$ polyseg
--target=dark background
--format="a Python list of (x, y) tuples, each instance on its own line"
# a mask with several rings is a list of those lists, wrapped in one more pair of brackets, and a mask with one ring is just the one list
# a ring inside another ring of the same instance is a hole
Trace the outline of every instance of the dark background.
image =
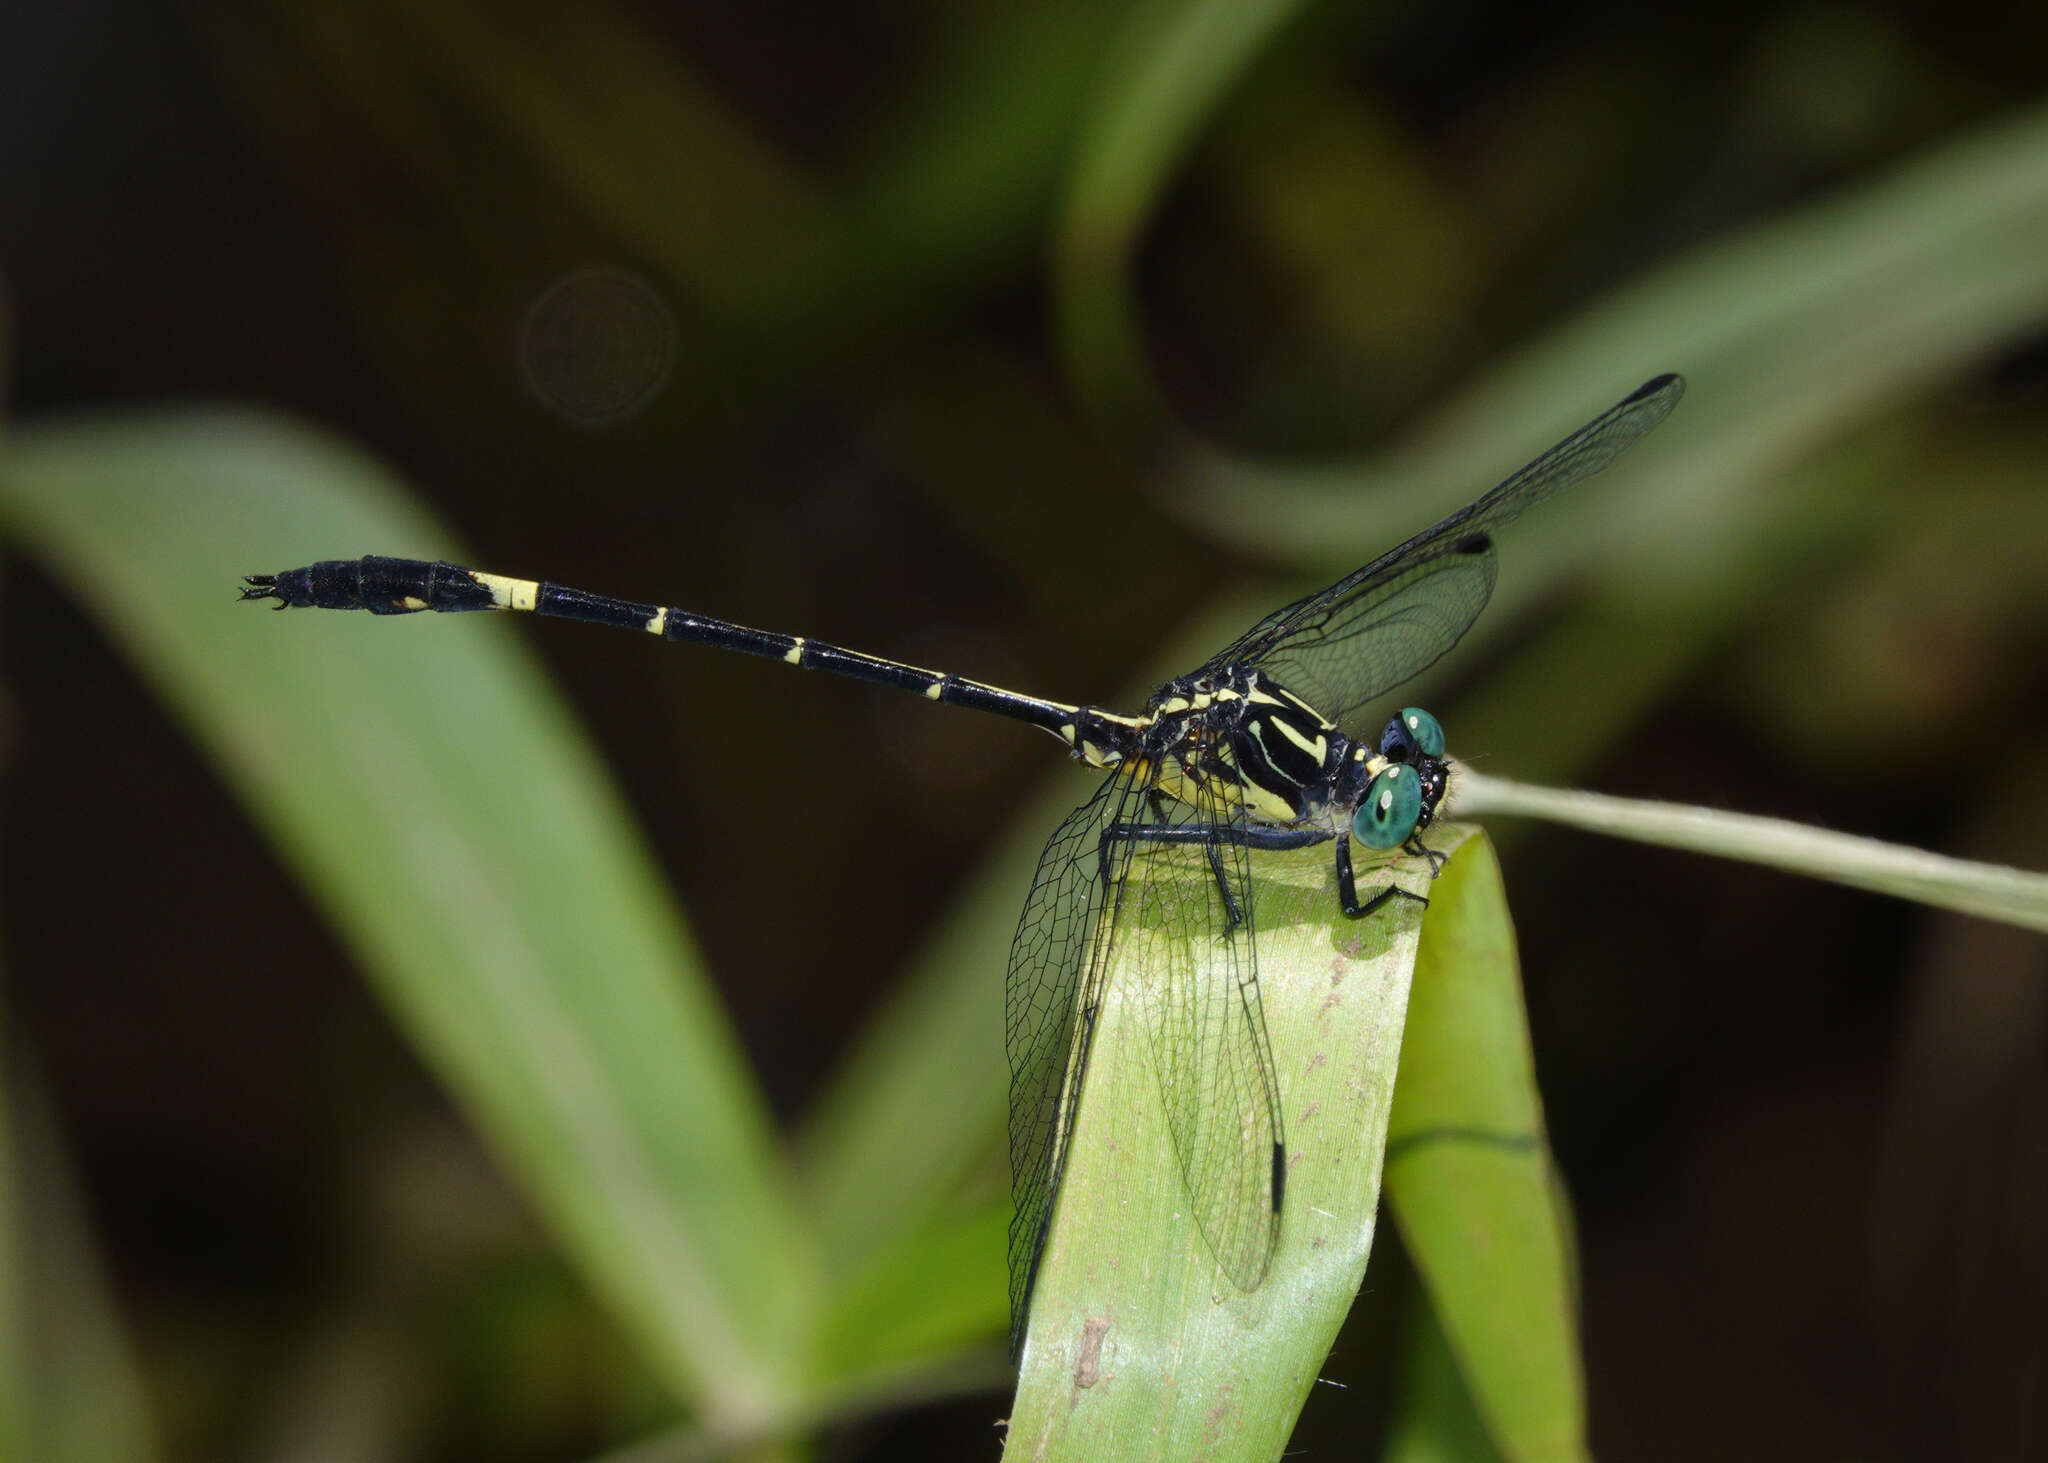
[[(620, 6), (577, 24), (546, 7), (83, 4), (0, 12), (0, 258), (13, 421), (179, 398), (233, 398), (304, 416), (389, 461), (489, 567), (732, 615), (1071, 700), (1115, 700), (1220, 585), (1272, 583), (1275, 601), (1327, 566), (1272, 564), (1175, 510), (1166, 446), (1181, 431), (1262, 460), (1341, 457), (1425, 421), (1433, 400), (1687, 250), (1829, 199), (2042, 102), (2048, 34), (2038, 6), (1311, 7), (1266, 47), (1200, 134), (1139, 249), (1134, 291), (1166, 412), (1091, 388), (1062, 343), (1049, 263), (1080, 119), (1115, 61), (1116, 6)], [(4, 1003), (11, 1066), (34, 1073), (75, 1171), (165, 1458), (285, 1457), (307, 1391), (361, 1371), (361, 1416), (390, 1420), (355, 1457), (568, 1459), (630, 1440), (645, 1419), (629, 1360), (221, 785), (80, 612), (30, 563), (12, 560), (4, 594)], [(2042, 1385), (2048, 1107), (2041, 937), (1728, 863), (1502, 824), (1551, 1132), (1578, 1211), (1594, 1450), (1609, 1457), (2017, 1457), (2048, 1448)], [(1810, 532), (1594, 747), (1542, 775), (1608, 791), (1772, 813), (1973, 857), (2048, 866), (2048, 618), (2037, 502), (2048, 466), (2048, 361), (2037, 321), (2018, 320), (1811, 447), (1839, 476), (1904, 506), (1848, 545)], [(778, 1114), (797, 1116), (988, 841), (1050, 772), (1039, 739), (833, 682), (680, 651), (657, 675), (627, 637), (529, 627), (638, 810)], [(1305, 1456), (1351, 1456), (1377, 1430), (1389, 1324), (1363, 1306), (1303, 1424)], [(957, 179), (910, 181), (899, 160), (954, 127), (993, 57), (1036, 45), (1045, 70)], [(993, 1457), (995, 1394), (829, 1436), (834, 1457)], [(1950, 465), (2012, 496), (2006, 553), (1940, 532)], [(581, 154), (539, 101), (556, 84), (609, 103), (617, 149)], [(349, 1334), (337, 1295), (382, 1289), (413, 1322), (396, 1351)], [(1492, 719), (1488, 771), (1534, 770), (1548, 728)], [(813, 272), (800, 261), (826, 214), (859, 242)], [(629, 74), (553, 35), (625, 37)], [(1520, 628), (1462, 669), (1471, 686), (1512, 663)], [(1635, 383), (1587, 382), (1585, 416)], [(1406, 1294), (1392, 1254), (1366, 1296)], [(835, 945), (834, 979), (814, 978), (821, 930)], [(802, 827), (804, 874), (785, 877), (792, 824)], [(406, 545), (309, 545), (311, 558)]]

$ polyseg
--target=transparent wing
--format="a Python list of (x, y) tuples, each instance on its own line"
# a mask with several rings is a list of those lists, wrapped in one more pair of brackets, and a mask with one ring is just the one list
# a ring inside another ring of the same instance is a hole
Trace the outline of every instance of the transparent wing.
[(1143, 799), (1128, 776), (1112, 776), (1054, 832), (1043, 850), (1012, 947), (1006, 981), (1006, 1047), (1011, 1070), (1009, 1136), (1013, 1181), (1013, 1213), (1009, 1231), (1011, 1352), (1020, 1352), (1030, 1299), (1066, 1163), (1070, 1139), (1069, 1121), (1086, 1069), (1116, 915), (1111, 895), (1122, 890), (1130, 847), (1112, 841), (1104, 855), (1103, 829), (1128, 819)]
[[(1119, 942), (1134, 956), (1142, 949), (1147, 968), (1118, 969), (1115, 977), (1144, 1001), (1162, 1103), (1194, 1219), (1223, 1271), (1240, 1290), (1255, 1290), (1265, 1278), (1279, 1233), (1278, 1170), (1285, 1160), (1279, 1094), (1260, 993), (1249, 859), (1242, 842), (1166, 843), (1137, 840), (1132, 857)], [(1151, 814), (1154, 826), (1225, 830), (1245, 824), (1242, 800), (1233, 784), (1186, 804), (1168, 804)]]
[(1234, 662), (1256, 665), (1342, 726), (1366, 703), (1430, 666), (1460, 640), (1490, 596), (1495, 576), (1492, 533), (1536, 504), (1605, 468), (1668, 415), (1685, 390), (1681, 377), (1667, 374), (1653, 379), (1472, 503), (1329, 587), (1267, 616), (1203, 667), (1208, 672)]
[[(1006, 987), (1014, 1209), (1009, 1236), (1012, 1353), (1017, 1353), (1068, 1160), (1072, 1126), (1092, 1053), (1097, 1014), (1110, 981), (1125, 982), (1150, 1037), (1165, 1116), (1196, 1224), (1232, 1283), (1248, 1291), (1263, 1282), (1279, 1229), (1274, 1177), (1282, 1140), (1278, 1091), (1257, 981), (1248, 857), (1241, 841), (1214, 843), (1202, 835), (1215, 828), (1243, 827), (1244, 809), (1232, 786), (1192, 804), (1151, 796), (1127, 777), (1112, 777), (1056, 830), (1043, 852), (1012, 951)], [(1241, 921), (1232, 929), (1223, 888)]]
[(1319, 620), (1301, 624), (1256, 660), (1258, 668), (1354, 737), (1366, 734), (1353, 720), (1368, 703), (1435, 663), (1461, 640), (1490, 598), (1498, 564), (1491, 538), (1481, 535), (1400, 566)]

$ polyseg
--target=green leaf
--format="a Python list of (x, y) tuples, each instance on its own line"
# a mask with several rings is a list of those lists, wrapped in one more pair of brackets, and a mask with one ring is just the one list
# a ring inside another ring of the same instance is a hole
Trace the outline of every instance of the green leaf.
[[(1645, 533), (1661, 523), (1665, 550), (1642, 574), (1652, 586), (1713, 558), (1718, 536), (1745, 530), (1741, 515), (1710, 511), (1754, 491), (1830, 433), (2034, 334), (2048, 315), (2048, 253), (2035, 246), (2048, 228), (2048, 109), (2032, 108), (1927, 149), (1870, 182), (1716, 240), (1624, 285), (1542, 335), (1433, 411), (1425, 427), (1381, 453), (1305, 466), (1253, 461), (1188, 441), (1182, 488), (1163, 500), (1231, 545), (1315, 568), (1349, 565), (1385, 547), (1388, 523), (1418, 528), (1465, 501), (1607, 398), (1658, 370), (1681, 370), (1690, 382), (1686, 405), (1596, 493), (1572, 493), (1517, 531), (1516, 574), (1527, 585), (1588, 566), (1622, 535), (1640, 567)], [(1614, 512), (1624, 475), (1638, 501), (1631, 513)], [(1513, 623), (1496, 602), (1489, 624)]]
[(1156, 0), (1137, 7), (1102, 70), (1104, 87), (1080, 140), (1057, 246), (1057, 300), (1069, 366), (1086, 402), (1109, 420), (1137, 409), (1156, 417), (1163, 409), (1147, 363), (1126, 268), (1143, 227), (1158, 204), (1176, 166), (1224, 97), (1278, 31), (1303, 8), (1297, 0)]
[[(1381, 1165), (1422, 909), (1403, 898), (1358, 921), (1340, 913), (1327, 848), (1289, 855), (1255, 855), (1260, 986), (1281, 1092), (1289, 1158), (1282, 1231), (1270, 1269), (1256, 1291), (1237, 1291), (1194, 1224), (1150, 1059), (1152, 981), (1165, 964), (1157, 943), (1178, 938), (1173, 929), (1148, 929), (1128, 915), (1118, 935), (1122, 955), (1108, 985), (1066, 1180), (1038, 1281), (1006, 1457), (1103, 1460), (1192, 1457), (1219, 1460), (1277, 1458), (1363, 1277), (1374, 1231)], [(1228, 978), (1196, 952), (1196, 978)], [(1412, 888), (1420, 867), (1404, 860), (1392, 869)], [(1437, 846), (1454, 851), (1465, 831), (1447, 827)]]
[(1381, 1458), (1383, 1463), (1438, 1463), (1442, 1460), (1458, 1460), (1462, 1463), (1492, 1463), (1500, 1456), (1473, 1405), (1457, 1363), (1429, 1305), (1414, 1306), (1404, 1328), (1393, 1413)]
[[(237, 576), (366, 551), (443, 552), (448, 542), (372, 463), (290, 424), (243, 414), (191, 412), (88, 422), (21, 435), (0, 473), (0, 507), (17, 537), (83, 603), (180, 716), (327, 913), (405, 1033), (478, 1124), (594, 1289), (637, 1340), (654, 1372), (713, 1425), (756, 1426), (785, 1413), (808, 1359), (817, 1277), (812, 1242), (791, 1201), (766, 1116), (679, 919), (626, 812), (566, 712), (506, 623), (271, 613), (235, 601)], [(293, 951), (249, 950), (288, 981)]]
[(154, 1439), (144, 1380), (122, 1328), (110, 1279), (96, 1249), (91, 1225), (42, 1087), (18, 1056), (0, 1076), (0, 1333), (0, 1463), (147, 1463), (161, 1455)]
[[(1045, 835), (1090, 787), (1083, 777), (1061, 777), (1023, 818), (962, 894), (915, 963), (914, 972), (859, 1034), (852, 1051), (813, 1109), (797, 1141), (799, 1169), (831, 1266), (843, 1278), (885, 1263), (892, 1248), (907, 1263), (929, 1243), (927, 1226), (978, 1169), (998, 1168), (1005, 1186), (1008, 1169), (996, 1158), (1007, 1108), (1007, 1073), (1003, 1058), (1002, 994), (1007, 952)], [(1001, 1334), (1005, 1306), (999, 1270), (980, 1298), (987, 1337)]]
[(1513, 934), (1497, 862), (1484, 835), (1470, 839), (1434, 886), (1409, 1006), (1409, 1029), (1393, 1103), (1386, 1180), (1391, 1209), (1475, 1402), (1504, 1458), (1573, 1459), (1585, 1456), (1583, 1385), (1576, 1322), (1576, 1271), (1569, 1221), (1545, 1141)]
[[(819, 1342), (821, 1375), (846, 1379), (846, 1388), (867, 1386), (909, 1361), (972, 1354), (995, 1366), (1001, 1359), (986, 1343), (1003, 1325), (1004, 1259), (1010, 1207), (1006, 1188), (969, 1212), (941, 1211), (927, 1229), (919, 1230), (838, 1287)], [(1006, 1368), (994, 1384), (998, 1389), (1009, 1381)]]

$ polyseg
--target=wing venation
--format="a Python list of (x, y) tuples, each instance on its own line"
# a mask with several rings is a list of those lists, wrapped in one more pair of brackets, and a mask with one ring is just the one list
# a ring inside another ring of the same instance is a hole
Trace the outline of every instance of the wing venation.
[[(1204, 666), (1209, 672), (1235, 662), (1259, 666), (1343, 727), (1357, 710), (1433, 664), (1467, 631), (1492, 592), (1494, 532), (1535, 505), (1607, 467), (1668, 415), (1684, 392), (1682, 378), (1668, 374), (1655, 378), (1468, 505), (1327, 588), (1268, 615)], [(1369, 652), (1356, 649), (1357, 638), (1377, 634), (1382, 642)], [(1410, 616), (1416, 605), (1435, 600), (1431, 616)], [(1457, 567), (1468, 561), (1484, 563), (1483, 573)]]

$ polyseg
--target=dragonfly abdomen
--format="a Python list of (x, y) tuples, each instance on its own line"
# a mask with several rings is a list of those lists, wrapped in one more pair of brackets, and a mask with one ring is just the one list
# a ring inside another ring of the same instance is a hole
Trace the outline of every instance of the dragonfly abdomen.
[[(839, 675), (919, 695), (932, 702), (987, 712), (1030, 724), (1062, 738), (1086, 756), (1075, 731), (1086, 710), (812, 639), (754, 628), (681, 609), (601, 595), (563, 585), (484, 572), (444, 562), (367, 555), (359, 559), (323, 561), (275, 574), (247, 576), (242, 594), (245, 600), (275, 599), (280, 607), (367, 611), (377, 615), (487, 611), (522, 612), (650, 634), (671, 641), (704, 645)], [(1093, 720), (1122, 728), (1099, 739), (1104, 754), (1123, 751), (1137, 720), (1098, 714)], [(1116, 765), (1113, 757), (1096, 765)]]

